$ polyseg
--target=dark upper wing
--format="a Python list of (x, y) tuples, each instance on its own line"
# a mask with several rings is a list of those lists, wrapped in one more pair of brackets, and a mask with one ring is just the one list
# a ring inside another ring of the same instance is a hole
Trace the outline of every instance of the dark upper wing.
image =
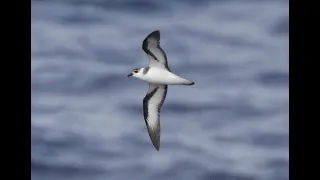
[(148, 55), (149, 61), (149, 67), (156, 67), (166, 69), (169, 71), (170, 71), (168, 64), (166, 55), (162, 48), (160, 46), (160, 34), (159, 30), (156, 30), (148, 35), (144, 40), (142, 44), (142, 48), (147, 55)]
[(160, 115), (161, 109), (166, 97), (167, 91), (167, 85), (161, 85), (149, 84), (149, 88), (148, 92), (143, 100), (143, 109), (144, 117), (148, 131), (151, 140), (155, 148), (159, 151), (160, 145)]

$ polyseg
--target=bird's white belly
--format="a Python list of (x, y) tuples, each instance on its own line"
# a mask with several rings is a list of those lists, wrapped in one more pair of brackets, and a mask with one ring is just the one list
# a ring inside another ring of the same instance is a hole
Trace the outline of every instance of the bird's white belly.
[(151, 67), (148, 72), (145, 76), (145, 80), (149, 82), (149, 83), (158, 84), (176, 85), (182, 84), (189, 83), (189, 81), (174, 74), (168, 71), (157, 68)]

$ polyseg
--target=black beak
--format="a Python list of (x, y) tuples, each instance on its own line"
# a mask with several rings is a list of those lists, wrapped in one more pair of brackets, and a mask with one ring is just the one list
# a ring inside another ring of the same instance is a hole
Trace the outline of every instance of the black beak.
[(131, 73), (126, 76), (129, 77), (133, 75), (132, 73)]

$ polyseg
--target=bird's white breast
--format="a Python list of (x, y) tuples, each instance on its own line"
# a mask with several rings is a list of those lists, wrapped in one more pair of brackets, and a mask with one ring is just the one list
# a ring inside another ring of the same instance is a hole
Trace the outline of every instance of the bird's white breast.
[(155, 67), (151, 67), (147, 73), (147, 74), (144, 75), (144, 80), (145, 80), (150, 83), (157, 84), (177, 85), (181, 84), (185, 84), (190, 83), (190, 81), (181, 77), (178, 76), (164, 69), (159, 68)]

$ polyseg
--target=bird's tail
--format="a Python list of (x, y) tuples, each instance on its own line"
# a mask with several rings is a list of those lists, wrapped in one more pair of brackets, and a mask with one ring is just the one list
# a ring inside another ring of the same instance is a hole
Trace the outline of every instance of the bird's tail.
[(185, 79), (184, 78), (184, 82), (180, 84), (183, 85), (187, 85), (188, 86), (196, 84), (194, 82), (194, 81), (189, 80)]
[(192, 81), (190, 81), (187, 83), (183, 85), (188, 85), (188, 86), (196, 84)]

